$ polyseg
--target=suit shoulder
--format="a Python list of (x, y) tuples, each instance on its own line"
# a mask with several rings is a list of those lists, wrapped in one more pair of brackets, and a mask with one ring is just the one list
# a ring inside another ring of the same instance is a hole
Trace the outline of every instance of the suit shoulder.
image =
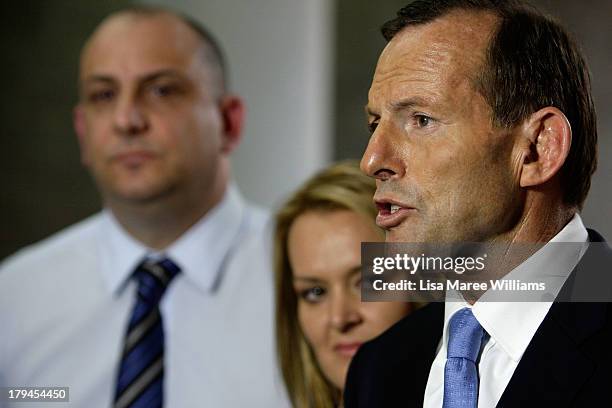
[[(403, 345), (411, 344), (415, 346), (420, 342), (430, 343), (437, 332), (441, 333), (444, 310), (444, 303), (431, 303), (417, 310), (403, 318), (377, 337), (363, 345), (360, 349), (358, 355), (363, 350), (363, 354), (373, 354), (378, 359), (389, 354), (394, 354)], [(432, 336), (422, 335), (431, 333)], [(415, 333), (422, 334), (416, 337)]]

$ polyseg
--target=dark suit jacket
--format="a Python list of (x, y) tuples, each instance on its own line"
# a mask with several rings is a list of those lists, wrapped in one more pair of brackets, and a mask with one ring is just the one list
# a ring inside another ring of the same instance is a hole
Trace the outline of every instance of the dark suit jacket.
[[(612, 406), (612, 303), (569, 303), (555, 302), (527, 348), (500, 400), (498, 407), (593, 407)], [(444, 311), (444, 303), (433, 303), (408, 316), (377, 338), (363, 345), (355, 356), (349, 369), (344, 399), (346, 408), (406, 407), (422, 407), (425, 389), (430, 369), (442, 334)], [(559, 296), (566, 299), (570, 296), (577, 280), (583, 283), (588, 280), (601, 289), (602, 281), (609, 282), (612, 275), (612, 250), (605, 244), (591, 245), (563, 287)], [(604, 242), (603, 238), (595, 231), (589, 230), (590, 242)], [(603, 288), (602, 294), (609, 295), (612, 287)], [(586, 280), (576, 279), (587, 276)]]

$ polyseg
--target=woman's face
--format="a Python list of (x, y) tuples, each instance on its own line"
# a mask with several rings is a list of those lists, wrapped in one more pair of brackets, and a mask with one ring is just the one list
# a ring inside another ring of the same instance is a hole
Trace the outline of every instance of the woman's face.
[(358, 214), (347, 210), (331, 211), (313, 211), (302, 214), (294, 222), (289, 232), (288, 245), (288, 254), (293, 273), (293, 284), (298, 300), (298, 319), (306, 339), (312, 348), (324, 374), (333, 385), (343, 390), (349, 363), (361, 344), (379, 335), (410, 311), (410, 304), (394, 302), (360, 302), (361, 269), (360, 251), (362, 242), (376, 242), (382, 240), (382, 235), (376, 228), (373, 222)]

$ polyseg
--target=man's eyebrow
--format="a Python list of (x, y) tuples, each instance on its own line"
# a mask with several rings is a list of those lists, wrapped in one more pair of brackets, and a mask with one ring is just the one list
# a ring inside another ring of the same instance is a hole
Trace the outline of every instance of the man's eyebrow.
[[(167, 77), (181, 78), (184, 76), (179, 72), (172, 69), (162, 69), (164, 70), (155, 71), (142, 76), (143, 77), (138, 78), (138, 82), (150, 82), (160, 78)], [(117, 82), (113, 76), (104, 74), (94, 74), (84, 79), (83, 84), (95, 83), (99, 82), (108, 83), (113, 83)]]
[(380, 115), (379, 114), (378, 112), (374, 110), (366, 104), (364, 108), (364, 110), (366, 114), (366, 116), (370, 117), (372, 116), (376, 117)]
[[(395, 101), (394, 101), (389, 104), (390, 110), (395, 112), (415, 107), (416, 106), (424, 106), (430, 104), (426, 98), (420, 97), (411, 97)], [(367, 116), (372, 116), (376, 117), (381, 116), (379, 112), (366, 105), (365, 110)]]
[(165, 70), (156, 71), (152, 73), (146, 75), (141, 78), (140, 77), (140, 81), (145, 82), (151, 82), (164, 77), (171, 77), (179, 79), (184, 77), (184, 75), (177, 71), (172, 69), (163, 69)]
[(112, 83), (116, 82), (114, 78), (110, 76), (98, 74), (94, 74), (84, 79), (82, 82), (83, 85), (87, 85), (87, 84), (100, 82), (107, 83)]
[(390, 105), (391, 110), (395, 111), (399, 111), (412, 108), (416, 106), (423, 106), (429, 104), (427, 100), (421, 97), (410, 97), (412, 98), (400, 99), (402, 100), (392, 102)]

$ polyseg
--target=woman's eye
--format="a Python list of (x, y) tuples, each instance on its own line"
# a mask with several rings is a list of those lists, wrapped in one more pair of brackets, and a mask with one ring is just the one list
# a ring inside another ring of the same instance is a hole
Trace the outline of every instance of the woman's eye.
[(376, 275), (367, 274), (369, 275), (365, 276), (363, 281), (359, 280), (359, 290), (364, 292), (373, 292), (374, 290), (374, 282), (380, 279), (380, 277)]
[(308, 302), (315, 303), (321, 300), (321, 299), (325, 293), (325, 289), (319, 286), (314, 287), (303, 290), (300, 294), (301, 298)]

